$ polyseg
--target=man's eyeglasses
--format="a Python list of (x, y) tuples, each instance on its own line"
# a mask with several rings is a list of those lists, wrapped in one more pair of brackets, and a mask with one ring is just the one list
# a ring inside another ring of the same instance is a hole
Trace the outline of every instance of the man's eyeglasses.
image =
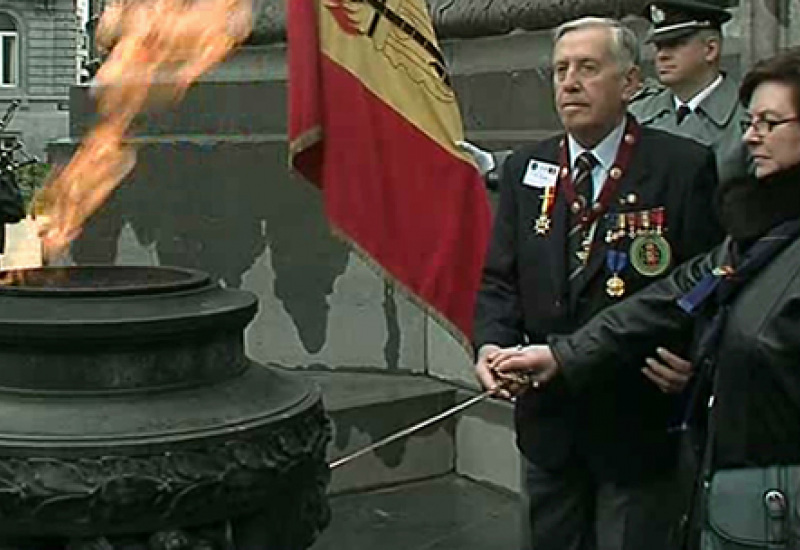
[(777, 127), (790, 122), (799, 121), (798, 117), (790, 117), (782, 119), (765, 119), (759, 118), (745, 119), (740, 121), (740, 126), (743, 133), (745, 133), (752, 127), (758, 135), (765, 135), (770, 133)]

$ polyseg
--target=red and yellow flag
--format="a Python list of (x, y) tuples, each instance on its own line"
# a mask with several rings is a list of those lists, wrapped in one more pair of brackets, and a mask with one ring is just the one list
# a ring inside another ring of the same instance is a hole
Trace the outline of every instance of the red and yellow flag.
[(385, 273), (426, 305), (445, 325), (467, 341), (471, 336), (474, 305), (491, 225), (491, 214), (483, 179), (472, 161), (455, 144), (464, 138), (458, 106), (424, 0), (288, 0), (290, 161), (292, 166), (322, 190), (327, 216), (334, 228)]

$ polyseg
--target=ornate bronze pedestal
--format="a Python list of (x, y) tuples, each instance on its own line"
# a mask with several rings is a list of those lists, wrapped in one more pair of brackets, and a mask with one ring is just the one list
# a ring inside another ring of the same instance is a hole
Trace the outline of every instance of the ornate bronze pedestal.
[(32, 269), (11, 273), (14, 283), (0, 287), (0, 548), (47, 550), (89, 548), (153, 550), (157, 549), (296, 550), (308, 547), (328, 521), (329, 512), (325, 495), (329, 474), (324, 452), (331, 436), (318, 391), (290, 373), (251, 362), (244, 354), (243, 331), (256, 312), (256, 298), (248, 292), (221, 288), (201, 272), (171, 268), (101, 266)]

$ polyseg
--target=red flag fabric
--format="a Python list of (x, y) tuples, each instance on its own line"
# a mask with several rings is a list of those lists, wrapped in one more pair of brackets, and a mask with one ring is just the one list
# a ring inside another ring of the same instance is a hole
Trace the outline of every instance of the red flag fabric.
[(371, 262), (415, 297), (465, 344), (471, 338), (474, 304), (491, 227), (491, 212), (483, 180), (472, 160), (455, 145), (464, 138), (460, 114), (424, 0), (288, 0), (290, 165), (322, 190), (327, 215), (332, 226)]

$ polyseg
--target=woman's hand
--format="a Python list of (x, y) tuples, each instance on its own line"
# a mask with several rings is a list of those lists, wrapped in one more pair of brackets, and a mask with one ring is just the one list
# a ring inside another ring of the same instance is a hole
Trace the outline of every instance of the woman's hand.
[(490, 367), (500, 381), (505, 380), (519, 385), (520, 375), (527, 377), (527, 381), (531, 387), (538, 388), (553, 378), (558, 372), (559, 366), (555, 359), (549, 346), (543, 345), (533, 345), (529, 346), (513, 348), (512, 350), (503, 350), (495, 355)]
[(678, 356), (663, 348), (657, 348), (658, 359), (654, 358), (647, 358), (645, 361), (647, 366), (642, 369), (643, 374), (655, 384), (665, 393), (679, 393), (683, 391), (691, 378), (693, 374), (693, 367), (690, 362)]
[(523, 392), (532, 387), (536, 389), (553, 378), (557, 374), (559, 367), (549, 347), (544, 345), (519, 346), (504, 348), (494, 345), (488, 344), (481, 347), (475, 367), (475, 374), (484, 389), (494, 391), (498, 397), (508, 399)]

